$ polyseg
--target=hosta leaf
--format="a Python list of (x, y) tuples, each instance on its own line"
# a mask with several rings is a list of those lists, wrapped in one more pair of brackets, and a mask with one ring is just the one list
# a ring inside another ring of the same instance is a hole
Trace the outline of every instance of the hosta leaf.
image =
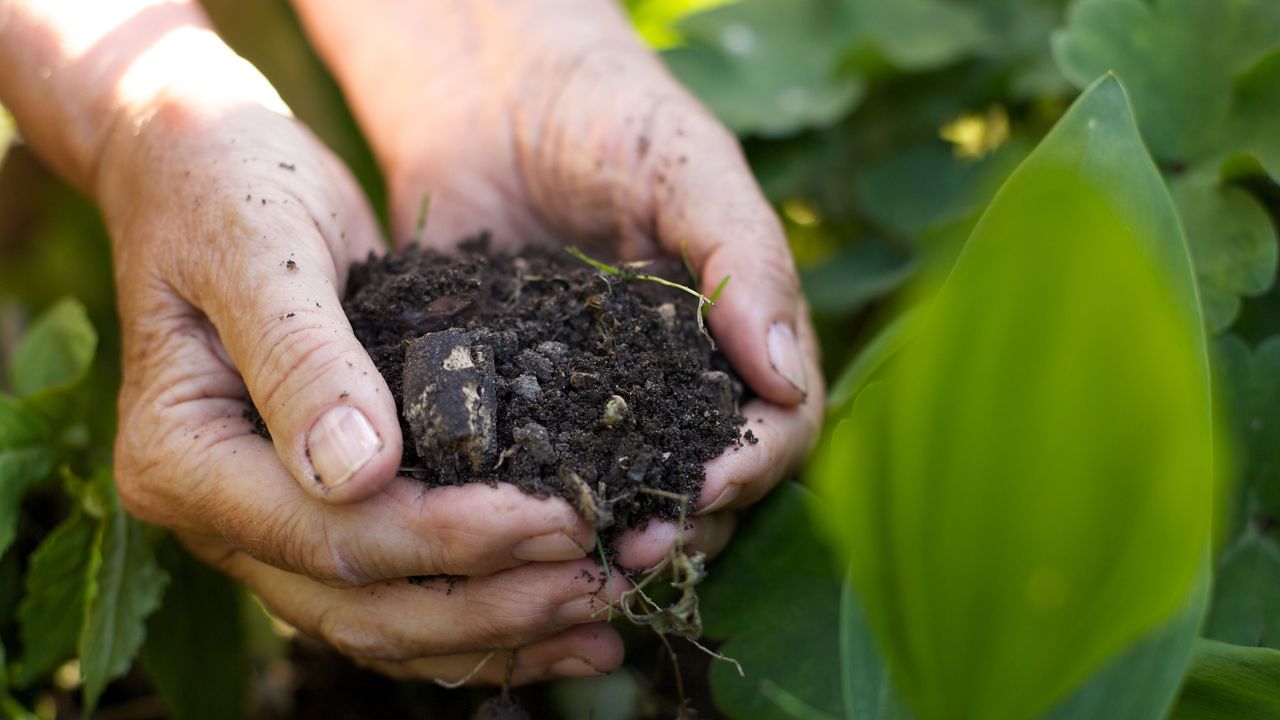
[(57, 303), (37, 318), (15, 350), (11, 372), (14, 390), (21, 396), (28, 396), (47, 388), (67, 386), (81, 379), (87, 371), (97, 346), (97, 335), (82, 305), (69, 297)]
[(1202, 640), (1197, 643), (1194, 658), (1180, 698), (1172, 715), (1172, 720), (1275, 720), (1280, 717), (1280, 651), (1267, 648), (1240, 647), (1210, 640)]
[(727, 715), (745, 720), (787, 720), (791, 716), (774, 702), (778, 695), (794, 697), (821, 713), (842, 717), (838, 636), (840, 583), (832, 553), (811, 527), (813, 495), (790, 482), (779, 487), (748, 517), (736, 542), (712, 565), (708, 579), (699, 591), (708, 637), (728, 640), (719, 651), (741, 662), (746, 676), (741, 678), (731, 664), (717, 662), (711, 670), (711, 683), (717, 706)]
[(59, 664), (74, 655), (85, 612), (85, 595), (97, 523), (77, 510), (44, 539), (32, 556), (25, 581), (26, 593), (19, 608), (19, 618), (23, 647), (21, 671), (16, 683), (25, 687), (50, 672)]
[(1280, 42), (1280, 4), (1270, 0), (1082, 0), (1071, 7), (1066, 27), (1054, 37), (1054, 51), (1066, 76), (1081, 88), (1104, 71), (1114, 70), (1124, 79), (1131, 92), (1139, 123), (1154, 156), (1165, 161), (1192, 161), (1211, 153), (1229, 124), (1232, 84), (1237, 75), (1255, 63), (1263, 53)]
[(1280, 648), (1280, 547), (1273, 538), (1260, 532), (1250, 523), (1241, 537), (1220, 558), (1216, 577), (1213, 606), (1204, 631), (1205, 637), (1240, 645), (1266, 645)]
[(158, 565), (155, 556), (155, 532), (130, 516), (115, 501), (110, 512), (100, 523), (93, 547), (92, 581), (88, 588), (85, 621), (79, 641), (80, 668), (84, 683), (84, 705), (90, 712), (108, 682), (128, 670), (145, 637), (145, 620), (159, 605), (168, 577)]
[(245, 716), (247, 679), (249, 672), (245, 635), (240, 609), (240, 590), (230, 579), (193, 558), (172, 537), (159, 544), (157, 554), (171, 581), (160, 608), (148, 622), (146, 639), (141, 655), (145, 670), (168, 705), (174, 720), (233, 720)]
[(44, 420), (38, 415), (27, 410), (17, 399), (0, 394), (0, 555), (4, 554), (13, 540), (16, 528), (19, 505), (27, 489), (46, 476), (52, 468), (53, 458), (48, 445), (50, 431)]
[(686, 18), (679, 27), (687, 42), (664, 53), (664, 60), (675, 75), (704, 101), (721, 120), (738, 133), (772, 136), (786, 135), (807, 127), (827, 125), (844, 116), (862, 96), (864, 89), (861, 79), (837, 71), (838, 62), (850, 40), (850, 15), (842, 3), (834, 0), (747, 0)]
[(1220, 184), (1217, 177), (1195, 172), (1170, 182), (1170, 189), (1184, 226), (1193, 257), (1206, 321), (1212, 330), (1221, 331), (1229, 327), (1238, 314), (1241, 296), (1254, 296), (1265, 292), (1272, 284), (1277, 266), (1277, 240), (1275, 228), (1269, 216), (1253, 197), (1241, 188)]
[(821, 489), (833, 502), (826, 523), (852, 560), (853, 575), (902, 693), (922, 718), (1025, 718), (1047, 709), (1103, 663), (1181, 608), (1201, 565), (1208, 538), (1213, 484), (1212, 431), (1206, 352), (1189, 255), (1167, 192), (1142, 144), (1119, 81), (1106, 77), (1089, 89), (1002, 188), (978, 225), (915, 337), (883, 380), (863, 389), (814, 472)]

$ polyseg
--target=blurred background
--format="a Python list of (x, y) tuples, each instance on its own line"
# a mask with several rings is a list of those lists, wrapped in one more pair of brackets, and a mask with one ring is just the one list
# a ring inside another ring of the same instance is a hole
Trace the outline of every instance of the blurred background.
[[(1273, 288), (1277, 261), (1276, 221), (1280, 214), (1280, 61), (1280, 12), (1272, 0), (642, 0), (625, 1), (637, 29), (673, 70), (740, 137), (759, 180), (783, 219), (821, 337), (828, 379), (836, 379), (865, 344), (892, 319), (894, 293), (919, 272), (943, 272), (1001, 182), (1054, 123), (1085, 84), (1113, 68), (1130, 89), (1142, 133), (1172, 192), (1189, 240), (1221, 378), (1227, 427), (1239, 451), (1239, 492), (1224, 536), (1215, 601), (1206, 633), (1238, 644), (1280, 646), (1280, 551), (1274, 525), (1280, 514), (1280, 297)], [(23, 146), (7, 117), (0, 114), (0, 358), (7, 358), (31, 318), (66, 295), (83, 301), (100, 336), (100, 350), (88, 380), (87, 452), (106, 454), (114, 431), (119, 345), (107, 240), (93, 204), (55, 179)], [(266, 616), (253, 600), (231, 593), (251, 670), (252, 717), (466, 717), (481, 693), (440, 693), (433, 688), (398, 684), (361, 671)], [(307, 45), (285, 0), (204, 0), (226, 41), (269, 76), (293, 111), (351, 166), (376, 208), (386, 208), (383, 183), (336, 86)], [(650, 638), (636, 636), (627, 670), (600, 681), (559, 683), (524, 695), (535, 717), (610, 718), (671, 717), (671, 675), (663, 650)], [(33, 498), (24, 512), (17, 545), (0, 563), (0, 619), (17, 603), (21, 561), (60, 518), (57, 498)], [(138, 671), (108, 689), (99, 718), (165, 717), (165, 706)], [(710, 697), (705, 657), (683, 654), (686, 688), (702, 716), (776, 716), (738, 704), (727, 690)], [(73, 716), (78, 673), (67, 664), (33, 698), (38, 717)], [(715, 607), (749, 573), (712, 570), (703, 614), (746, 618), (763, 609)], [(195, 582), (218, 582), (189, 567)]]

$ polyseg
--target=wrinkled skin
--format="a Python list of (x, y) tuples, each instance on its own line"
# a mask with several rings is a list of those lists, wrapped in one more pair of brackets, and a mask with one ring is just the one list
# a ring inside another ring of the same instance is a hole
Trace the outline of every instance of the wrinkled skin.
[[(86, 140), (38, 128), (26, 134), (48, 161), (99, 201), (112, 236), (125, 350), (115, 473), (123, 501), (140, 518), (173, 529), (194, 553), (251, 587), (281, 617), (367, 665), (399, 677), (458, 679), (489, 657), (472, 681), (501, 683), (509, 649), (522, 648), (514, 665), (514, 682), (607, 672), (622, 662), (621, 640), (598, 611), (628, 587), (617, 573), (606, 583), (597, 578), (594, 531), (559, 499), (533, 499), (506, 485), (426, 488), (396, 473), (402, 445), (391, 393), (354, 337), (338, 303), (348, 264), (382, 247), (371, 212), (348, 172), (287, 110), (262, 79), (221, 45), (196, 9), (181, 3), (120, 14), (130, 32), (103, 33), (99, 43), (124, 43), (124, 49), (68, 64), (59, 81), (88, 88), (119, 66), (114, 92), (86, 103)], [(712, 333), (759, 398), (743, 409), (760, 440), (712, 461), (685, 542), (714, 555), (729, 541), (735, 511), (761, 498), (805, 456), (821, 421), (823, 388), (813, 336), (780, 225), (753, 180), (735, 140), (637, 43), (619, 10), (607, 0), (437, 0), (430, 2), (295, 0), (305, 28), (341, 83), (389, 181), (394, 237), (409, 238), (424, 191), (433, 195), (427, 241), (442, 246), (479, 229), (491, 229), (498, 244), (581, 242), (629, 258), (685, 252), (710, 291), (727, 274), (732, 280), (709, 319)], [(59, 37), (82, 3), (0, 0), (0, 47), (30, 50), (45, 33)], [(654, 523), (621, 539), (621, 564), (643, 569), (663, 558), (678, 530), (670, 523)], [(42, 124), (57, 98), (29, 98), (21, 79), (0, 76), (0, 95), (24, 129)], [(241, 416), (246, 396), (260, 409), (274, 440), (261, 439)], [(415, 586), (404, 577), (459, 575), (450, 593), (437, 581)], [(333, 449), (336, 434), (365, 439)]]

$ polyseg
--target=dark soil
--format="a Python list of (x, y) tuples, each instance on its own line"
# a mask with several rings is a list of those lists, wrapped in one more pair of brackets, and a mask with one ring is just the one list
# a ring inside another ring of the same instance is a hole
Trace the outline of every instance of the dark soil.
[[(405, 441), (402, 471), (432, 485), (504, 481), (535, 495), (564, 497), (601, 529), (638, 527), (652, 517), (676, 517), (680, 503), (648, 491), (674, 492), (695, 501), (704, 479), (703, 464), (740, 442), (742, 384), (696, 323), (697, 299), (676, 289), (639, 279), (624, 280), (602, 273), (564, 252), (488, 253), (484, 237), (465, 243), (457, 256), (411, 246), (399, 254), (372, 258), (351, 268), (344, 308), (356, 333), (395, 395)], [(693, 285), (677, 262), (647, 266), (644, 271)]]

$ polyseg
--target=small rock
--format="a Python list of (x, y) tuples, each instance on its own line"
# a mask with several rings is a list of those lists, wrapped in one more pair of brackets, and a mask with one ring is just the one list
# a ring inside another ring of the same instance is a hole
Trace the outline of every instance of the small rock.
[(656, 309), (656, 311), (662, 321), (663, 325), (669, 330), (673, 328), (676, 320), (676, 310), (674, 304), (669, 302), (659, 305)]
[(556, 341), (544, 341), (539, 343), (536, 349), (539, 354), (551, 360), (556, 362), (564, 360), (569, 354), (568, 347), (563, 343)]
[(720, 371), (705, 371), (700, 375), (703, 383), (702, 390), (706, 398), (719, 413), (721, 417), (727, 418), (733, 416), (735, 411), (734, 390), (732, 379), (725, 373)]
[(554, 370), (552, 362), (542, 355), (530, 349), (524, 349), (516, 357), (516, 365), (525, 372), (531, 373), (541, 381), (548, 381), (552, 379)]
[(537, 378), (533, 374), (525, 373), (513, 380), (511, 384), (512, 390), (519, 396), (532, 401), (538, 401), (542, 396), (543, 392)]
[(551, 445), (549, 433), (545, 427), (535, 422), (529, 422), (522, 426), (513, 430), (513, 440), (528, 452), (533, 460), (540, 464), (550, 464), (556, 462), (559, 456)]
[(417, 451), (425, 464), (433, 466), (452, 457), (470, 466), (473, 471), (492, 465), (495, 453), (494, 432), (496, 412), (495, 373), (491, 348), (476, 341), (474, 334), (456, 328), (421, 336), (406, 343), (402, 382), (404, 417), (410, 427)]
[(575, 389), (582, 390), (597, 387), (600, 383), (600, 379), (598, 375), (594, 373), (574, 371), (570, 373), (569, 383)]
[(601, 421), (605, 427), (614, 427), (622, 423), (629, 417), (630, 411), (625, 399), (618, 395), (611, 395), (609, 399), (607, 400)]

